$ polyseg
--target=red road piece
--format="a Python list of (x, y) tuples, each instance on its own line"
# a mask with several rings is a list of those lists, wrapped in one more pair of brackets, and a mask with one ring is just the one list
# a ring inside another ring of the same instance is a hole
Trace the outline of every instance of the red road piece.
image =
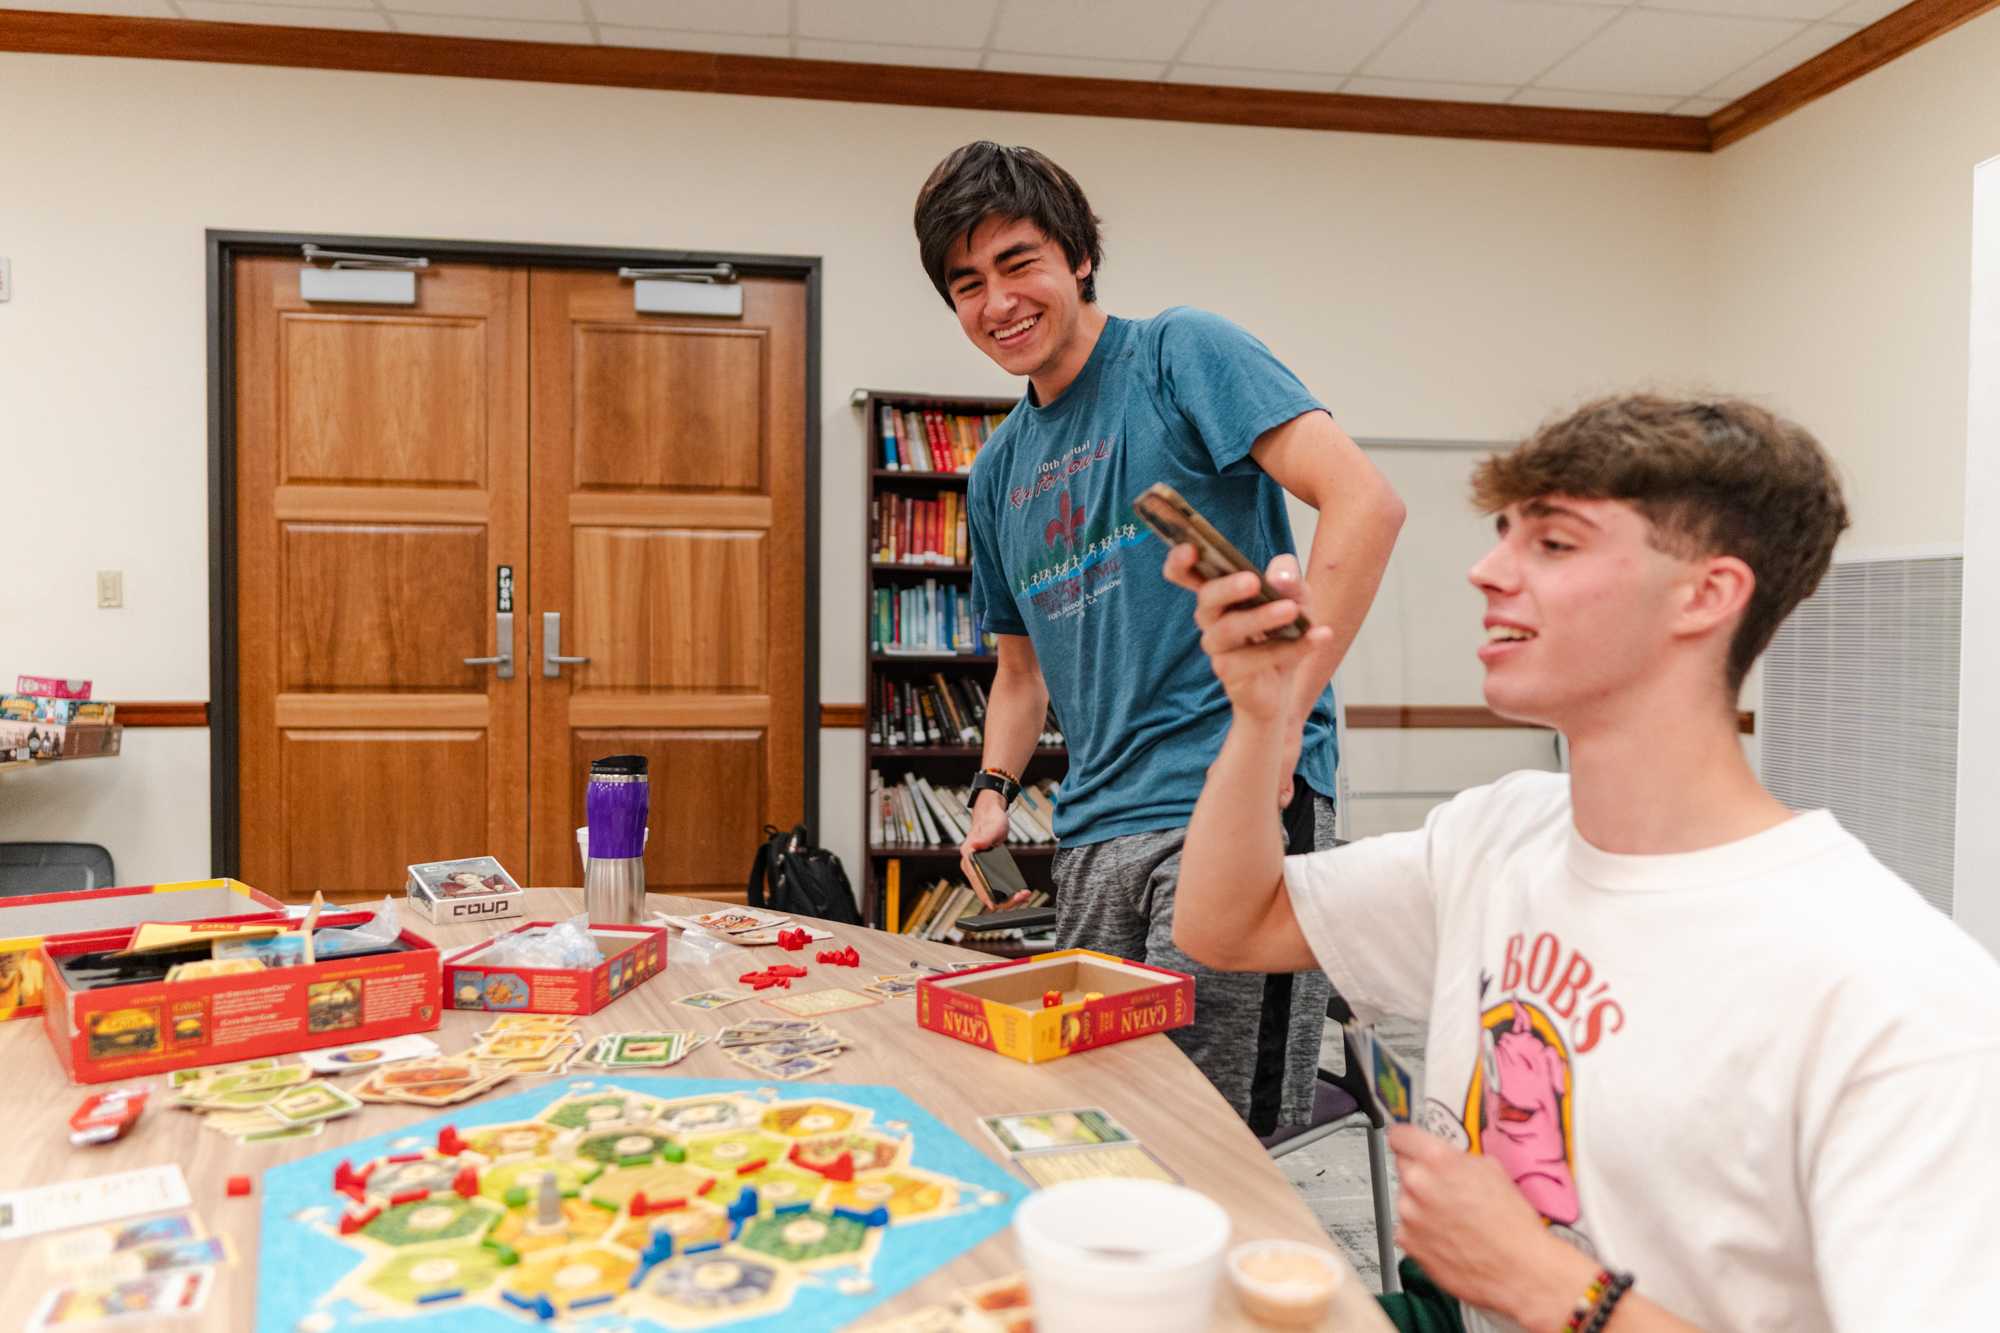
[(390, 1163), (397, 1164), (424, 1160), (424, 1154), (420, 1152), (412, 1152), (388, 1156), (385, 1160)]
[(758, 1158), (740, 1165), (736, 1168), (736, 1172), (739, 1176), (751, 1174), (764, 1169), (770, 1164), (767, 1158)]
[(248, 1196), (251, 1192), (252, 1187), (250, 1177), (243, 1175), (235, 1175), (229, 1177), (226, 1184), (226, 1192), (229, 1197), (239, 1197)]
[(696, 1191), (697, 1195), (705, 1195), (712, 1190), (716, 1182), (714, 1177), (710, 1177), (701, 1184)]
[(779, 963), (773, 965), (766, 969), (767, 975), (783, 978), (805, 978), (808, 974), (808, 969), (798, 966)]
[(339, 1226), (340, 1235), (349, 1235), (359, 1230), (377, 1217), (381, 1210), (379, 1206), (360, 1213), (347, 1213), (342, 1216)]
[(389, 1203), (394, 1206), (423, 1200), (429, 1198), (430, 1190), (422, 1188), (413, 1188), (390, 1195)]
[(448, 1156), (455, 1156), (465, 1151), (466, 1146), (453, 1125), (446, 1125), (438, 1134), (437, 1144), (439, 1152)]
[(365, 1181), (365, 1176), (356, 1174), (349, 1159), (342, 1159), (336, 1167), (333, 1176), (333, 1185), (336, 1190), (343, 1190), (350, 1185), (358, 1186)]
[(453, 1181), (453, 1190), (462, 1197), (470, 1199), (478, 1193), (478, 1170), (470, 1163), (460, 1169)]

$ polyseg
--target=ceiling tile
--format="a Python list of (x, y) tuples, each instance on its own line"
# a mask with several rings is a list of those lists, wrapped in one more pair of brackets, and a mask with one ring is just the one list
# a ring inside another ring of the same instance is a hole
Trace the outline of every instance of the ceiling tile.
[(797, 35), (827, 39), (966, 48), (985, 46), (999, 0), (808, 0), (797, 0)]
[(1392, 79), (1367, 76), (1356, 76), (1347, 80), (1339, 91), (1360, 95), (1465, 102), (1497, 103), (1503, 101), (1517, 89), (1514, 84), (1492, 84)]
[(1783, 19), (1787, 18), (1814, 21), (1828, 18), (1849, 0), (1640, 0), (1635, 8), (1702, 13), (1742, 17)]
[(1871, 24), (1904, 7), (1910, 0), (1855, 0), (1829, 17), (1837, 21), (1865, 25)]
[(1134, 60), (1169, 60), (1178, 52), (1208, 4), (1208, 0), (1005, 0), (991, 44), (997, 50), (1029, 53)]
[(1805, 25), (1796, 22), (1629, 10), (1619, 15), (1612, 24), (1534, 82), (1539, 86), (1575, 90), (1595, 90), (1642, 94), (1694, 94), (1803, 31)]
[(1318, 74), (1279, 70), (1258, 70), (1184, 64), (1178, 64), (1169, 70), (1166, 79), (1171, 83), (1320, 92), (1336, 92), (1347, 80), (1347, 76), (1340, 74)]
[(790, 38), (780, 36), (668, 31), (664, 30), (599, 25), (598, 33), (603, 44), (698, 52), (784, 57), (791, 53)]
[(1616, 12), (1596, 7), (1508, 0), (1434, 0), (1366, 63), (1361, 72), (1373, 76), (1410, 79), (1521, 84), (1533, 79), (1615, 19)]
[(599, 24), (635, 27), (651, 27), (687, 32), (719, 32), (775, 35), (790, 33), (790, 0), (591, 0), (591, 12)]
[(1160, 61), (1123, 61), (1008, 52), (990, 52), (982, 67), (992, 71), (1077, 77), (1156, 81), (1163, 77), (1166, 65)]
[(1285, 69), (1315, 72), (1352, 73), (1416, 10), (1421, 0), (1260, 0), (1230, 0), (1213, 8), (1182, 52), (1182, 60), (1199, 64), (1247, 69)]
[(396, 11), (391, 16), (398, 30), (423, 35), (470, 37), (497, 40), (595, 45), (596, 40), (589, 25), (580, 23), (538, 23), (501, 19), (415, 14)]
[(1683, 99), (1676, 95), (1638, 95), (1601, 92), (1576, 92), (1554, 89), (1528, 88), (1521, 91), (1513, 100), (1515, 105), (1652, 113), (1664, 113)]
[(1849, 37), (1859, 29), (1842, 24), (1815, 25), (1718, 81), (1701, 89), (1704, 96), (1732, 101), (1767, 83)]
[(1706, 117), (1730, 103), (1722, 99), (1696, 97), (1686, 99), (1671, 109), (1674, 114), (1694, 115)]
[(861, 63), (904, 65), (956, 69), (976, 69), (983, 54), (980, 50), (906, 46), (884, 44), (836, 42), (801, 38), (796, 43), (796, 54), (802, 58)]
[(214, 3), (207, 0), (179, 0), (179, 7), (187, 18), (206, 21), (269, 24), (289, 26), (389, 31), (388, 22), (382, 13), (373, 9), (360, 10), (255, 4)]
[(104, 16), (159, 18), (171, 18), (180, 17), (167, 5), (166, 0), (6, 0), (6, 8), (48, 12), (63, 12)]
[(562, 21), (574, 23), (587, 23), (581, 0), (387, 0), (381, 7), (397, 15), (407, 12), (438, 17), (469, 17), (523, 21)]

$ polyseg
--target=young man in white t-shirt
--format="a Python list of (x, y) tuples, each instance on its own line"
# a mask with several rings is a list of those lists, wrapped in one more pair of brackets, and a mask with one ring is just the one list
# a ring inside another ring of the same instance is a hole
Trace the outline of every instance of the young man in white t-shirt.
[[(1185, 546), (1169, 556), (1167, 577), (1194, 590), (1204, 647), (1233, 704), (1232, 726), (1190, 823), (1181, 871), (1175, 941), (1211, 966), (1280, 972), (1320, 964), (1363, 1019), (1397, 1014), (1429, 1022), (1418, 1123), (1391, 1129), (1401, 1177), (1398, 1240), (1429, 1281), (1383, 1303), (1403, 1327), (1556, 1330), (1991, 1330), (2000, 1327), (2000, 966), (1821, 811), (1795, 815), (1762, 788), (1740, 748), (1735, 701), (1742, 678), (1784, 618), (1819, 582), (1847, 515), (1831, 466), (1807, 432), (1752, 405), (1632, 396), (1593, 403), (1478, 467), (1474, 499), (1497, 519), (1498, 542), (1470, 573), (1485, 604), (1485, 700), (1498, 713), (1565, 733), (1571, 773), (1520, 772), (1438, 806), (1422, 829), (1286, 859), (1271, 805), (1289, 679), (1331, 651), (1325, 630), (1291, 643), (1262, 637), (1296, 613), (1294, 601), (1239, 611), (1254, 575), (1196, 583)], [(1280, 558), (1270, 575), (1289, 593), (1298, 574)]]

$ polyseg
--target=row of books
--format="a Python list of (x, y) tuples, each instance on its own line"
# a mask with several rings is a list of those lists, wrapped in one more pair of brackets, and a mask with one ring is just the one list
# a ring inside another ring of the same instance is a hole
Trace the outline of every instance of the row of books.
[(971, 655), (995, 652), (997, 645), (993, 635), (981, 633), (975, 625), (969, 590), (927, 578), (918, 586), (874, 589), (871, 619), (871, 651), (886, 653), (949, 653)]
[[(987, 697), (983, 684), (974, 677), (949, 678), (942, 672), (931, 672), (929, 681), (895, 680), (879, 676), (869, 722), (869, 744), (879, 746), (982, 746)], [(1060, 747), (1066, 743), (1052, 707), (1047, 711), (1038, 744), (1043, 747)]]
[[(891, 932), (932, 940), (966, 944), (1022, 939), (1025, 933), (1018, 929), (991, 931), (966, 931), (958, 923), (988, 910), (975, 891), (963, 881), (941, 878), (910, 895), (907, 911), (903, 910), (900, 861), (891, 860), (886, 867), (883, 890), (884, 928)], [(1036, 890), (1022, 906), (1044, 906), (1052, 899), (1048, 891)]]
[(871, 500), (871, 547), (877, 564), (969, 564), (971, 560), (964, 497), (955, 492), (948, 492), (934, 499), (923, 499), (880, 493)]
[(1006, 413), (978, 414), (919, 408), (897, 408), (887, 404), (880, 404), (878, 421), (883, 469), (905, 471), (966, 472), (992, 432), (1006, 418)]
[[(900, 779), (885, 779), (880, 770), (871, 769), (869, 781), (869, 838), (871, 847), (950, 847), (961, 843), (970, 830), (970, 788), (933, 784), (915, 773), (905, 772)], [(1009, 843), (1047, 845), (1057, 841), (1053, 829), (1055, 780), (1025, 784), (1009, 811)]]

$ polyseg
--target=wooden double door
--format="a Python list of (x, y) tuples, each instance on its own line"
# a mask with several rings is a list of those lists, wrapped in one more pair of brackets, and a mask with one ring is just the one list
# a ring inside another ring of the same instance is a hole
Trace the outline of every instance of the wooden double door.
[(650, 758), (649, 887), (717, 898), (738, 896), (762, 826), (803, 817), (806, 685), (800, 636), (806, 587), (806, 300), (802, 281), (745, 277), (742, 318), (635, 315), (631, 286), (610, 272), (441, 263), (420, 274), (416, 306), (329, 305), (300, 298), (300, 260), (258, 256), (234, 260), (240, 876), (281, 896), (362, 899), (400, 891), (410, 863), (492, 853), (526, 884), (579, 884), (577, 842), (590, 759), (618, 752)]

